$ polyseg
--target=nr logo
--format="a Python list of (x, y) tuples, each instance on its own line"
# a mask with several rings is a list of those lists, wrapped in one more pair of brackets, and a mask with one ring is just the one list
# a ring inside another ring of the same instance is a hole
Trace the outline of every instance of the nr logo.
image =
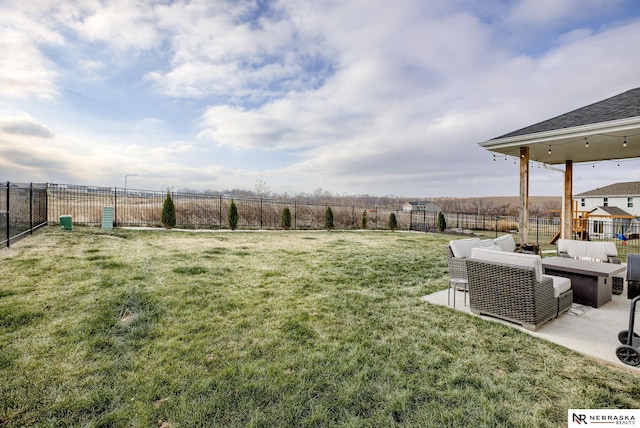
[(573, 422), (579, 424), (587, 424), (587, 418), (585, 414), (577, 414), (573, 413)]

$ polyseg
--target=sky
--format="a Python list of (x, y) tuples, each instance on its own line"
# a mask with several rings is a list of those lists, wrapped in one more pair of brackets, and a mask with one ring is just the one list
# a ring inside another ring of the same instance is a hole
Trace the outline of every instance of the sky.
[[(98, 0), (0, 0), (0, 181), (45, 182), (158, 190), (261, 190), (278, 194), (329, 192), (333, 194), (420, 197), (516, 196), (519, 192), (519, 166), (509, 159), (493, 162), (492, 154), (477, 144), (640, 86), (640, 2), (633, 0), (285, 0), (102, 1)], [(574, 194), (620, 181), (640, 181), (640, 160), (574, 166)], [(562, 177), (558, 172), (534, 168), (530, 177), (530, 194), (544, 196), (562, 195)]]

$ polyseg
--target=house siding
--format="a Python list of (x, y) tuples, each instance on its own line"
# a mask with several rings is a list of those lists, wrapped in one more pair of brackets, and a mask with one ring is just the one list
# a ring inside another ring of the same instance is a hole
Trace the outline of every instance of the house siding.
[[(590, 212), (602, 206), (615, 207), (619, 208), (632, 215), (640, 217), (640, 197), (627, 196), (595, 196), (593, 197), (577, 197), (573, 200), (577, 201), (577, 210), (582, 212), (583, 211)], [(628, 197), (632, 197), (632, 207), (628, 206)], [(607, 203), (605, 206), (605, 198), (607, 198)]]

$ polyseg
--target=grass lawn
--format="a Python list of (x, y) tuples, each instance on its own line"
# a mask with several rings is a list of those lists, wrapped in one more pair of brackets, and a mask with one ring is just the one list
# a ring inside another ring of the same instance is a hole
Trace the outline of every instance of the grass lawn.
[(166, 427), (223, 426), (458, 426), (551, 427), (566, 426), (568, 408), (640, 408), (640, 377), (629, 371), (608, 366), (506, 326), (420, 301), (418, 297), (447, 287), (447, 269), (443, 246), (450, 238), (433, 234), (378, 232), (239, 232), (193, 233), (161, 230), (104, 232), (96, 228), (78, 228), (72, 232), (49, 228), (0, 252), (0, 426), (155, 426)]

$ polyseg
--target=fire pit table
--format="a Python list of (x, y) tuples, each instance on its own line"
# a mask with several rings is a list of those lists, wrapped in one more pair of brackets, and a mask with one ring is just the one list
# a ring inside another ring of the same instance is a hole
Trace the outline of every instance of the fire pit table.
[(613, 277), (619, 275), (625, 271), (626, 267), (619, 264), (608, 263), (589, 261), (560, 257), (550, 257), (542, 259), (542, 266), (545, 274), (565, 277), (571, 279), (571, 287), (573, 291), (573, 302), (586, 305), (597, 308), (610, 301), (612, 297), (612, 289)]

